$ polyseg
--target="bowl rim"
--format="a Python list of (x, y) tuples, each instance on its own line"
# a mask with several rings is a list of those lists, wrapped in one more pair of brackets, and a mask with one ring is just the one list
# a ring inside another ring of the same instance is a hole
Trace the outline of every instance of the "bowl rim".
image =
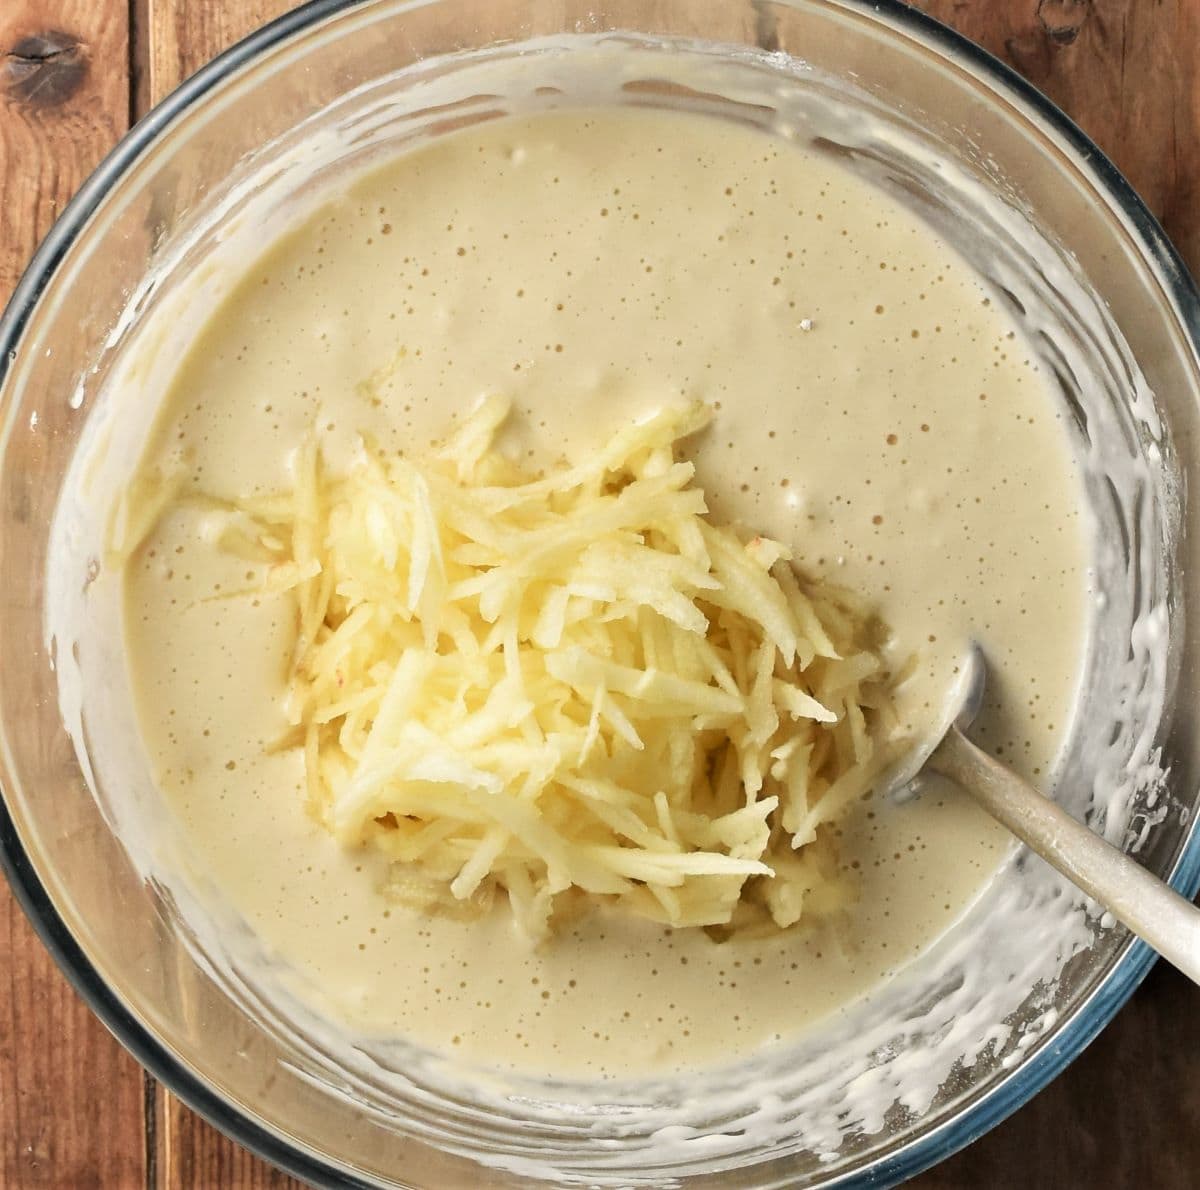
[[(92, 964), (53, 903), (21, 841), (0, 784), (0, 865), (21, 907), (63, 974), (101, 1022), (153, 1077), (227, 1137), (308, 1184), (351, 1190), (372, 1190), (377, 1185), (327, 1161), (243, 1111), (200, 1079), (133, 1015)], [(816, 0), (908, 35), (947, 59), (966, 63), (974, 74), (1011, 100), (1022, 115), (1054, 133), (1067, 147), (1075, 165), (1128, 220), (1133, 239), (1173, 303), (1194, 349), (1200, 355), (1200, 294), (1186, 264), (1142, 199), (1113, 163), (1067, 114), (1008, 65), (958, 32), (901, 0)], [(50, 280), (104, 198), (172, 122), (235, 72), (293, 36), (327, 19), (370, 4), (373, 0), (309, 0), (228, 47), (159, 102), (118, 141), (71, 199), (37, 249), (0, 317), (0, 393), (29, 319)], [(1130, 935), (1106, 974), (1052, 1039), (959, 1114), (876, 1161), (827, 1183), (840, 1189), (897, 1184), (942, 1161), (1007, 1118), (1058, 1075), (1095, 1039), (1144, 979), (1157, 957), (1149, 946)], [(1169, 882), (1190, 900), (1200, 889), (1200, 814), (1191, 823)]]

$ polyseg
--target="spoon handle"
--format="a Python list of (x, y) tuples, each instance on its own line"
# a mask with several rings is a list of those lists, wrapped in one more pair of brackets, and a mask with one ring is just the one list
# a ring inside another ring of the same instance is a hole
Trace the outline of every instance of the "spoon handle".
[(1200, 910), (1124, 853), (1114, 847), (966, 739), (960, 731), (952, 727), (930, 757), (927, 767), (956, 782), (994, 817), (1196, 983), (1200, 983)]

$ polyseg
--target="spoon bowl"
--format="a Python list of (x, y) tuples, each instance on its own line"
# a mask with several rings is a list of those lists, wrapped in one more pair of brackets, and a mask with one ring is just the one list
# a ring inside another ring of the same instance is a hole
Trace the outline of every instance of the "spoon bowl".
[(881, 787), (882, 794), (899, 802), (909, 801), (924, 792), (924, 773), (935, 751), (951, 730), (967, 731), (976, 719), (982, 707), (987, 681), (987, 662), (981, 646), (973, 640), (956, 668), (955, 679), (944, 703), (942, 713), (933, 729), (900, 757), (888, 773)]
[(971, 741), (964, 734), (980, 711), (986, 686), (987, 664), (982, 648), (974, 641), (963, 657), (937, 727), (899, 762), (884, 785), (885, 794), (902, 801), (918, 796), (929, 773), (951, 780), (1028, 846), (1189, 977), (1200, 984), (1200, 910), (1120, 850), (1111, 845)]

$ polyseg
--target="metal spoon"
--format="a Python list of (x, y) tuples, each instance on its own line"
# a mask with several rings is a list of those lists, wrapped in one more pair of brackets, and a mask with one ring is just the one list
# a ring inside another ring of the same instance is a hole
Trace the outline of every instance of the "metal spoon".
[(1195, 982), (1200, 983), (1200, 910), (1128, 856), (1118, 850), (968, 740), (963, 733), (981, 708), (987, 673), (986, 660), (976, 644), (965, 657), (942, 724), (923, 745), (909, 755), (887, 785), (888, 792), (901, 798), (919, 793), (925, 772), (937, 773), (955, 782), (991, 815)]

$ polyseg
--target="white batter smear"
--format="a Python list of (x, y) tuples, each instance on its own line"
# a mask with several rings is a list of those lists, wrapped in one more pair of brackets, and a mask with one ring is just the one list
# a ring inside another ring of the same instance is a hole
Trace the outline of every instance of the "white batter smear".
[[(330, 458), (348, 459), (362, 431), (390, 450), (421, 451), (483, 393), (508, 394), (521, 414), (507, 444), (543, 463), (584, 453), (624, 422), (669, 399), (703, 399), (718, 409), (714, 428), (697, 442), (696, 461), (717, 518), (738, 520), (792, 544), (802, 567), (870, 595), (894, 630), (894, 657), (918, 657), (903, 706), (917, 728), (937, 703), (966, 640), (980, 638), (992, 664), (991, 702), (980, 726), (983, 742), (1035, 779), (1051, 772), (1073, 700), (1088, 614), (1081, 486), (1053, 403), (1019, 336), (970, 270), (918, 220), (829, 161), (747, 127), (663, 110), (599, 110), (496, 120), (443, 138), (371, 174), (257, 261), (182, 362), (147, 463), (186, 467), (189, 485), (230, 499), (289, 487), (288, 456), (315, 425)], [(859, 877), (858, 899), (843, 916), (781, 935), (726, 943), (600, 914), (549, 946), (529, 952), (502, 912), (481, 922), (422, 918), (387, 901), (376, 856), (343, 852), (303, 814), (301, 756), (264, 750), (280, 733), (292, 609), (268, 598), (221, 598), (254, 579), (253, 567), (216, 549), (200, 510), (172, 511), (127, 567), (127, 642), (142, 728), (158, 781), (206, 868), (271, 949), (306, 975), (329, 1013), (366, 1032), (400, 1035), (483, 1064), (547, 1075), (621, 1077), (729, 1062), (837, 1010), (923, 953), (982, 891), (1009, 847), (1007, 836), (954, 793), (901, 807), (864, 802), (844, 820), (842, 861)]]

